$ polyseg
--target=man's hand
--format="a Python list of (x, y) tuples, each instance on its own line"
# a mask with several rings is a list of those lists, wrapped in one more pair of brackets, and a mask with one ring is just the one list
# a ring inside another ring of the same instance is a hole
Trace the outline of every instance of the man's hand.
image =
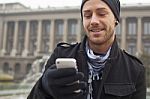
[(48, 68), (46, 72), (44, 74), (42, 78), (42, 85), (44, 89), (48, 94), (52, 96), (56, 99), (78, 99), (83, 97), (87, 84), (86, 83), (82, 81), (83, 82), (79, 81), (82, 80), (84, 76), (83, 73), (79, 72), (77, 72), (75, 68), (64, 68), (60, 69), (52, 68)]

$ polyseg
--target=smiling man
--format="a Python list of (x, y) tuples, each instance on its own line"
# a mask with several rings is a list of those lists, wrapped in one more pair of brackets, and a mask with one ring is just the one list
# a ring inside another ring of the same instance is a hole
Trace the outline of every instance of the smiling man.
[[(81, 16), (84, 28), (86, 32), (85, 37), (82, 42), (73, 45), (65, 43), (58, 44), (50, 58), (47, 63), (45, 67), (45, 71), (42, 76), (37, 82), (30, 93), (27, 99), (146, 99), (146, 94), (145, 73), (145, 69), (142, 63), (135, 57), (127, 53), (118, 47), (115, 32), (115, 27), (119, 24), (120, 20), (120, 0), (83, 0), (81, 6)], [(56, 69), (55, 59), (60, 58), (72, 58), (76, 59), (78, 71), (74, 68), (68, 68)]]

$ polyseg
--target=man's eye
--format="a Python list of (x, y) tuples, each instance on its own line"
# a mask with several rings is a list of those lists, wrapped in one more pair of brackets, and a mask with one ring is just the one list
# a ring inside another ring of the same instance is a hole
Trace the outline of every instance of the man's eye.
[(84, 17), (86, 18), (90, 18), (92, 16), (89, 14), (85, 14)]
[(105, 13), (99, 13), (100, 16), (105, 16), (107, 14)]
[(102, 11), (97, 14), (100, 16), (105, 16), (109, 13), (107, 12), (103, 11), (105, 12)]

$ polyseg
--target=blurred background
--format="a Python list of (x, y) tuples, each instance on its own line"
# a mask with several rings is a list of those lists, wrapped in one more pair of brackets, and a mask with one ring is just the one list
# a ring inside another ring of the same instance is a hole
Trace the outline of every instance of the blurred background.
[[(41, 75), (44, 69), (44, 65), (47, 60), (50, 56), (57, 43), (62, 41), (72, 43), (80, 42), (85, 34), (83, 29), (81, 20), (80, 15), (80, 8), (81, 0), (6, 0), (0, 0), (0, 99), (26, 99), (26, 97), (35, 83)], [(125, 50), (129, 53), (141, 59), (146, 69), (147, 99), (150, 99), (150, 46), (150, 0), (121, 0), (121, 21), (116, 30), (117, 39), (121, 48)]]

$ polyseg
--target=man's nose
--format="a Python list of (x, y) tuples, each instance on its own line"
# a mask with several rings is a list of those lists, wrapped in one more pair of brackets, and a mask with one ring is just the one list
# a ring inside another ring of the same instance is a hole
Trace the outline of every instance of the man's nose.
[(99, 23), (99, 18), (94, 14), (93, 13), (91, 20), (91, 25), (98, 25)]

